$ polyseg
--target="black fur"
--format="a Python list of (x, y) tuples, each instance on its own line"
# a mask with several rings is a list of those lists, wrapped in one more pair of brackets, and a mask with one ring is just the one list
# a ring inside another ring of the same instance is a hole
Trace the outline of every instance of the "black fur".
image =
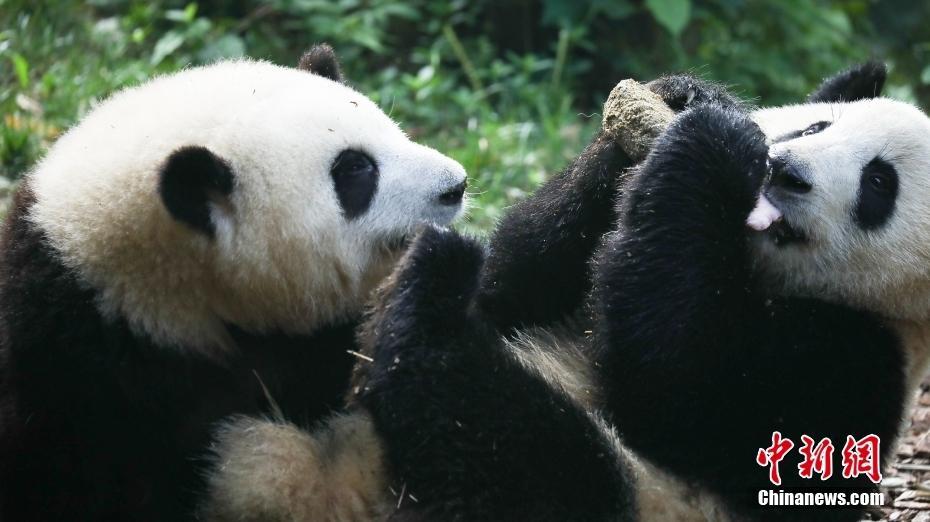
[[(562, 320), (579, 310), (591, 288), (589, 262), (603, 235), (614, 226), (616, 218), (614, 203), (622, 195), (632, 161), (610, 136), (598, 135), (565, 171), (542, 186), (530, 197), (518, 203), (505, 215), (492, 236), (489, 256), (483, 273), (479, 305), (503, 332), (534, 325), (549, 326)], [(665, 76), (647, 83), (648, 88), (657, 94), (677, 112), (707, 104), (743, 109), (744, 103), (722, 86), (685, 73)], [(857, 74), (841, 74), (832, 80), (835, 89), (855, 90), (851, 84), (861, 80)]]
[(710, 82), (689, 74), (674, 74), (661, 77), (646, 84), (647, 88), (659, 95), (672, 110), (679, 112), (700, 105), (711, 103), (723, 106), (734, 107), (742, 106), (742, 101), (727, 90), (724, 86)]
[(231, 413), (260, 414), (271, 412), (261, 381), (288, 418), (308, 425), (342, 404), (354, 359), (345, 352), (354, 345), (354, 323), (334, 326), (309, 337), (290, 337), (278, 334), (256, 335), (230, 328), (237, 350), (222, 361), (204, 359), (181, 347), (158, 347), (131, 333), (124, 321), (108, 322), (97, 312), (94, 294), (60, 263), (58, 255), (26, 217), (33, 200), (28, 188), (22, 188), (9, 217), (0, 249), (0, 404), (6, 404), (0, 424), (0, 519), (12, 521), (189, 520), (202, 482), (200, 472), (214, 423)]
[(378, 167), (368, 155), (352, 149), (346, 149), (339, 154), (332, 165), (330, 173), (334, 184), (334, 189), (346, 218), (353, 219), (365, 213), (368, 209), (378, 187), (379, 175)]
[[(756, 491), (770, 488), (766, 471), (753, 461), (758, 448), (768, 446), (775, 429), (798, 441), (801, 434), (833, 438), (837, 458), (847, 435), (879, 434), (888, 458), (905, 402), (903, 357), (897, 337), (873, 315), (812, 299), (781, 298), (766, 290), (750, 269), (745, 221), (754, 204), (764, 175), (767, 151), (761, 130), (740, 112), (706, 105), (683, 114), (660, 139), (632, 182), (622, 206), (619, 228), (598, 254), (594, 297), (599, 317), (595, 333), (608, 410), (628, 446), (676, 475), (715, 492), (755, 520), (857, 520), (860, 511), (821, 510), (813, 512), (756, 508)], [(801, 481), (797, 475), (798, 453), (794, 452), (781, 465), (784, 487), (868, 486), (867, 482), (843, 480), (838, 472), (829, 482)]]
[(505, 352), (498, 334), (474, 303), (483, 257), (480, 246), (452, 232), (428, 229), (415, 241), (378, 302), (363, 335), (365, 348), (375, 361), (362, 369), (357, 377), (358, 401), (372, 413), (378, 433), (386, 440), (394, 490), (412, 496), (400, 499), (399, 519), (450, 520), (604, 521), (632, 519), (634, 506), (628, 473), (594, 424), (580, 408), (536, 376), (530, 374)]
[(490, 253), (481, 283), (480, 306), (502, 331), (533, 325), (547, 325), (565, 318), (580, 307), (590, 288), (589, 260), (604, 233), (608, 231), (615, 220), (615, 200), (632, 161), (609, 136), (598, 135), (566, 170), (543, 185), (530, 197), (516, 204), (506, 215), (496, 229), (490, 243)]
[[(357, 401), (371, 412), (386, 444), (395, 490), (411, 493), (391, 520), (634, 520), (631, 478), (622, 463), (602, 461), (606, 449), (595, 426), (558, 392), (516, 366), (501, 346), (499, 334), (531, 325), (553, 325), (581, 310), (597, 323), (595, 348), (610, 414), (631, 447), (683, 480), (721, 495), (731, 507), (755, 520), (854, 520), (860, 511), (756, 510), (756, 491), (768, 487), (766, 470), (755, 464), (756, 449), (767, 446), (775, 429), (797, 440), (801, 434), (830, 437), (841, 447), (846, 435), (879, 434), (887, 457), (904, 401), (904, 363), (896, 337), (871, 315), (813, 300), (779, 298), (766, 292), (749, 269), (745, 220), (755, 202), (765, 170), (767, 147), (759, 129), (740, 112), (741, 102), (715, 85), (681, 76), (664, 78), (649, 85), (677, 110), (688, 110), (661, 139), (630, 187), (630, 161), (608, 137), (599, 136), (567, 170), (510, 211), (494, 234), (483, 272), (479, 277), (480, 251), (467, 240), (447, 232), (429, 231), (416, 242), (380, 298), (362, 334), (362, 344), (375, 361), (356, 374)], [(623, 216), (595, 257), (596, 282), (589, 308), (583, 305), (591, 284), (586, 262), (614, 225), (617, 211)], [(794, 453), (781, 464), (787, 488), (798, 485)], [(817, 488), (838, 485), (871, 488), (867, 483), (836, 480), (803, 484)], [(604, 206), (621, 196), (619, 211)]]
[(860, 227), (866, 230), (871, 230), (879, 228), (886, 223), (893, 213), (898, 193), (898, 177), (896, 169), (891, 163), (876, 157), (863, 167), (860, 179), (860, 187), (854, 216)]
[(173, 152), (162, 167), (159, 177), (159, 193), (165, 207), (174, 218), (211, 237), (215, 234), (215, 226), (211, 217), (211, 204), (229, 195), (233, 189), (234, 177), (232, 171), (226, 162), (202, 146), (186, 146)]
[(858, 65), (829, 77), (812, 93), (807, 98), (807, 102), (849, 102), (873, 98), (880, 96), (887, 74), (886, 66), (882, 63), (873, 61)]
[(316, 45), (302, 55), (298, 63), (298, 69), (310, 72), (340, 83), (344, 83), (344, 77), (338, 60), (334, 50), (329, 44), (324, 43)]

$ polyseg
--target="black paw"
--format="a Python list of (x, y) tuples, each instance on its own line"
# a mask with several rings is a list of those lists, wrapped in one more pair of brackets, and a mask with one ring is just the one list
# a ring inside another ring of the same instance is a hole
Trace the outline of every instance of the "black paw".
[(608, 441), (580, 408), (537, 376), (526, 370), (509, 352), (490, 323), (472, 304), (484, 252), (475, 242), (449, 231), (428, 228), (416, 239), (392, 277), (365, 324), (360, 340), (368, 360), (360, 361), (350, 401), (368, 411), (384, 444), (394, 490), (405, 494), (402, 511), (411, 515), (429, 513), (429, 520), (528, 520), (541, 521), (604, 520), (631, 506), (625, 472)]
[(409, 316), (423, 319), (417, 322), (440, 325), (461, 314), (472, 304), (479, 285), (479, 276), (485, 255), (483, 248), (474, 240), (449, 229), (428, 225), (415, 237), (406, 253), (380, 291), (375, 309), (389, 310), (396, 316)]
[[(381, 383), (395, 381), (395, 370), (408, 362), (434, 364), (433, 357), (446, 357), (443, 350), (455, 347), (458, 339), (466, 339), (475, 335), (478, 322), (473, 316), (474, 303), (479, 284), (479, 277), (484, 258), (483, 248), (475, 241), (448, 229), (430, 226), (423, 229), (412, 242), (408, 250), (378, 292), (358, 335), (362, 359), (356, 367), (353, 382), (356, 394), (373, 389), (372, 382)], [(415, 374), (420, 370), (413, 368)]]
[(727, 186), (743, 192), (748, 190), (755, 197), (767, 172), (768, 147), (762, 130), (742, 111), (710, 104), (699, 106), (683, 113), (660, 138), (655, 148), (655, 159), (672, 163), (680, 170), (691, 172), (703, 172), (722, 182)]
[(711, 103), (728, 107), (738, 107), (743, 104), (740, 100), (727, 91), (726, 87), (686, 74), (676, 74), (661, 77), (646, 84), (647, 88), (658, 95), (677, 113), (693, 107)]

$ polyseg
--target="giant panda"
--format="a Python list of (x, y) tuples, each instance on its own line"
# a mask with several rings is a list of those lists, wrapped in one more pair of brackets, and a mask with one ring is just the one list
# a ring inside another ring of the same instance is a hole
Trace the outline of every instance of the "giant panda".
[(374, 103), (344, 83), (333, 49), (319, 45), (304, 55), (297, 69), (251, 60), (228, 61), (181, 71), (120, 92), (100, 104), (53, 145), (44, 159), (24, 179), (5, 224), (0, 255), (0, 520), (184, 520), (194, 517), (214, 423), (233, 414), (274, 415), (309, 425), (341, 405), (357, 350), (354, 332), (370, 290), (388, 273), (418, 224), (446, 225), (462, 213), (466, 175), (459, 163), (411, 140)]
[[(774, 432), (832, 438), (835, 443), (873, 433), (882, 437), (882, 457), (889, 457), (909, 393), (927, 363), (927, 244), (925, 171), (930, 157), (930, 120), (910, 104), (876, 98), (885, 70), (870, 64), (829, 79), (804, 105), (749, 111), (691, 78), (667, 77), (652, 88), (683, 112), (659, 138), (644, 163), (632, 170), (610, 137), (598, 136), (576, 162), (512, 211), (496, 231), (488, 254), (477, 242), (448, 230), (429, 228), (419, 236), (381, 290), (359, 337), (368, 359), (356, 368), (349, 410), (308, 431), (284, 422), (241, 417), (219, 431), (207, 513), (210, 520), (528, 520), (577, 521), (859, 520), (864, 509), (760, 509), (757, 492), (774, 488), (755, 458)], [(785, 489), (801, 486), (827, 491), (872, 491), (864, 479), (808, 483), (798, 480), (794, 455), (781, 464)], [(591, 257), (591, 289), (585, 298), (584, 259)], [(374, 445), (381, 460), (359, 460)]]

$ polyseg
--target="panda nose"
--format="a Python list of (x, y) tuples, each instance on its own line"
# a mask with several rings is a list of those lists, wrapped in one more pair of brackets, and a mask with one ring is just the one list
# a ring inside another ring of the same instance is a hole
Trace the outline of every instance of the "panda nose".
[(459, 204), (462, 201), (465, 190), (467, 186), (467, 180), (464, 180), (455, 186), (439, 195), (438, 199), (441, 204), (450, 206)]
[(812, 185), (804, 178), (797, 166), (785, 158), (778, 157), (770, 158), (771, 173), (770, 186), (776, 187), (792, 193), (803, 194), (808, 192), (812, 189)]

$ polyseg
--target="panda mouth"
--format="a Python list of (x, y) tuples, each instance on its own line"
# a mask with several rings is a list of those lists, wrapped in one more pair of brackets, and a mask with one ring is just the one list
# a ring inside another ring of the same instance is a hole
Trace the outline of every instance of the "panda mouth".
[(808, 242), (808, 237), (801, 231), (792, 226), (782, 217), (777, 220), (768, 228), (767, 233), (769, 237), (777, 247), (782, 247), (794, 244), (802, 244)]
[(775, 206), (764, 191), (758, 198), (756, 205), (747, 218), (746, 225), (751, 229), (768, 237), (777, 247), (784, 247), (789, 245), (806, 243), (809, 239), (804, 232), (793, 226), (787, 221), (781, 209)]

